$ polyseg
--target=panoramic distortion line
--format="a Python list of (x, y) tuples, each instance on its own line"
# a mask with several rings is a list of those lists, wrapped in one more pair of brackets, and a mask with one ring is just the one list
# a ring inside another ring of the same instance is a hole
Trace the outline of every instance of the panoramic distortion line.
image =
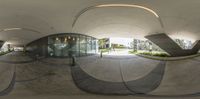
[(160, 16), (153, 10), (147, 7), (133, 4), (101, 4), (103, 5), (91, 6), (86, 8), (82, 10), (76, 15), (72, 25), (72, 29), (74, 27), (77, 21), (82, 14), (92, 9), (99, 8), (114, 7), (128, 7), (131, 8), (129, 7), (134, 8), (139, 8), (147, 11), (151, 13), (157, 18), (160, 23), (161, 27), (164, 28), (164, 26), (161, 19), (160, 20)]

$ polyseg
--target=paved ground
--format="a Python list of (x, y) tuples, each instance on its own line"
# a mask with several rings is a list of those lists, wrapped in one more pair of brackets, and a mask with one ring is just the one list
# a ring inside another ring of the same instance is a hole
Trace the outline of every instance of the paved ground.
[(161, 84), (156, 90), (151, 93), (152, 94), (169, 95), (167, 94), (174, 95), (191, 94), (199, 93), (200, 91), (200, 84), (199, 86), (200, 80), (200, 76), (199, 78), (200, 72), (200, 62), (196, 61), (192, 60), (194, 59), (189, 59), (187, 60), (173, 61), (167, 62), (165, 72), (165, 74)]
[[(110, 56), (105, 56), (102, 58), (97, 57), (99, 56), (90, 56), (87, 58), (80, 58), (78, 59), (78, 63), (82, 69), (90, 75), (98, 79), (106, 81), (115, 82), (122, 82), (120, 68), (122, 69), (122, 72), (124, 76), (124, 80), (126, 81), (130, 81), (138, 79), (146, 75), (150, 72), (158, 65), (160, 61), (152, 60), (139, 57), (134, 55), (124, 56), (112, 56), (108, 55)], [(89, 61), (91, 62), (86, 62)], [(87, 59), (89, 60), (86, 60)], [(135, 65), (136, 64), (138, 65)]]
[[(200, 92), (200, 81), (199, 77), (200, 63), (200, 57), (198, 57), (191, 59), (175, 61), (169, 61), (165, 62), (148, 59), (132, 55), (133, 56), (104, 56), (102, 59), (98, 56), (93, 56), (83, 57), (77, 58), (78, 65), (74, 67), (70, 68), (71, 59), (59, 59), (49, 58), (36, 61), (21, 53), (11, 53), (0, 57), (0, 66), (1, 75), (0, 78), (0, 91), (1, 91), (8, 87), (11, 82), (14, 71), (16, 74), (15, 85), (11, 93), (7, 95), (0, 97), (0, 99), (37, 99), (60, 99), (64, 98), (77, 99), (83, 98), (108, 99), (120, 99), (122, 98), (127, 99), (131, 98), (140, 99), (155, 99), (154, 95), (158, 95), (157, 99), (199, 99), (200, 97), (194, 96)], [(92, 94), (96, 92), (100, 94), (114, 93), (118, 93), (129, 94), (128, 96), (119, 96), (111, 95), (111, 96)], [(144, 93), (150, 96), (133, 96), (130, 94), (136, 94), (133, 92)], [(88, 93), (79, 89), (79, 88), (83, 88), (88, 91), (93, 93)], [(175, 97), (167, 97), (169, 96), (177, 96)]]
[(130, 55), (129, 52), (129, 51), (133, 51), (130, 49), (114, 49), (116, 50), (112, 50), (108, 52), (102, 54), (107, 55), (113, 55), (120, 56), (118, 55), (123, 56), (126, 55), (124, 56), (129, 55)]

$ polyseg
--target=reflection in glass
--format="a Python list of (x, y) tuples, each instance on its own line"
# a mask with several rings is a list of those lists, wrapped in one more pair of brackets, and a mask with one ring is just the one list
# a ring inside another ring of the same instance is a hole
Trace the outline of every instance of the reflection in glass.
[(48, 39), (48, 55), (52, 57), (70, 57), (74, 55), (75, 56), (84, 56), (94, 54), (98, 51), (95, 50), (97, 49), (96, 38), (91, 37), (83, 35), (77, 34), (59, 34), (61, 35), (57, 35), (49, 36)]
[(86, 43), (87, 45), (86, 40), (86, 36), (80, 36), (80, 56), (85, 56), (87, 53), (87, 46)]

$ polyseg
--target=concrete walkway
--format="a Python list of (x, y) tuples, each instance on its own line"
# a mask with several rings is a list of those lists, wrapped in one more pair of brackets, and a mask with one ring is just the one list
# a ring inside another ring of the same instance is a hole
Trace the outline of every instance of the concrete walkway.
[[(127, 81), (136, 80), (146, 75), (155, 68), (156, 64), (158, 64), (156, 61), (138, 57), (133, 56), (132, 59), (129, 55), (129, 58), (120, 57), (114, 56), (116, 57), (110, 56), (105, 56), (105, 57), (97, 59), (97, 60), (83, 64), (84, 63), (80, 63), (80, 67), (92, 77), (103, 81), (114, 82), (122, 82), (122, 79), (120, 78), (119, 67), (121, 67), (124, 78), (124, 81)], [(199, 77), (199, 73), (200, 67), (199, 69), (200, 61), (200, 57), (195, 57), (197, 58), (193, 58), (175, 61), (167, 61), (166, 64), (165, 74), (159, 87), (153, 91), (149, 93), (147, 93), (148, 95), (169, 96), (194, 96), (199, 95), (200, 89), (200, 84), (199, 86), (200, 81)]]
[[(130, 81), (138, 79), (146, 75), (150, 72), (158, 65), (160, 61), (153, 60), (147, 59), (133, 55), (125, 56), (113, 56), (107, 55), (109, 56), (105, 56), (102, 58), (97, 57), (99, 56), (94, 56), (84, 57), (77, 59), (77, 61), (81, 68), (91, 76), (98, 79), (105, 81), (116, 82), (122, 82), (120, 71), (120, 67), (121, 68), (124, 76), (124, 80), (126, 81)], [(91, 62), (88, 62), (89, 61)], [(136, 64), (138, 65), (135, 65)]]
[[(16, 67), (16, 76), (14, 89), (12, 91), (9, 95), (3, 96), (6, 99), (8, 98), (19, 97), (19, 99), (23, 99), (23, 96), (27, 96), (30, 99), (38, 98), (44, 99), (44, 96), (54, 99), (53, 97), (67, 98), (74, 98), (74, 99), (82, 97), (88, 98), (90, 97), (97, 98), (104, 98), (108, 99), (117, 98), (122, 98), (129, 99), (127, 98), (144, 99), (154, 99), (154, 96), (156, 96), (160, 99), (167, 99), (170, 95), (171, 99), (177, 99), (180, 97), (187, 97), (187, 99), (199, 99), (198, 95), (200, 91), (200, 81), (199, 77), (200, 63), (200, 57), (185, 60), (173, 61), (165, 61), (167, 62), (153, 60), (140, 57), (132, 55), (133, 56), (106, 56), (102, 58), (98, 56), (93, 56), (83, 57), (77, 58), (78, 65), (72, 68), (72, 72), (70, 65), (71, 59), (62, 59), (48, 58), (37, 61), (30, 61), (31, 59), (21, 53), (11, 53), (4, 56), (0, 59), (9, 59), (10, 56), (12, 61), (17, 62), (15, 61), (22, 62), (17, 64), (6, 62), (0, 62), (1, 74), (0, 79), (0, 89), (1, 91), (8, 87), (12, 79), (14, 71), (14, 67)], [(89, 92), (103, 94), (111, 94), (132, 95), (136, 96), (125, 96), (121, 97), (111, 96), (104, 96), (87, 93), (79, 89), (80, 88)], [(138, 96), (137, 93), (143, 93), (143, 95)], [(174, 98), (171, 96), (176, 96)]]
[(193, 59), (187, 59), (189, 60), (173, 61), (167, 62), (165, 72), (165, 74), (161, 84), (155, 91), (151, 92), (151, 94), (162, 95), (180, 95), (191, 94), (195, 94), (200, 92), (200, 84), (199, 86), (200, 80), (200, 76), (199, 78), (200, 72), (199, 73), (200, 67), (200, 62), (193, 61)]

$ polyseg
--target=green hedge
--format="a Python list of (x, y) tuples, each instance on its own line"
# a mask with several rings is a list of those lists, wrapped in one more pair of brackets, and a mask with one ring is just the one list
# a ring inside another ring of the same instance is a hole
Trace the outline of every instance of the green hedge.
[(109, 52), (110, 49), (108, 48), (106, 49), (99, 49), (99, 51), (103, 53), (108, 52)]
[(11, 52), (12, 51), (8, 51), (4, 52), (0, 52), (0, 56), (4, 55)]
[(139, 52), (129, 51), (130, 54), (139, 54), (152, 56), (165, 57), (171, 57), (166, 53), (161, 53), (163, 52), (158, 53), (148, 52)]

